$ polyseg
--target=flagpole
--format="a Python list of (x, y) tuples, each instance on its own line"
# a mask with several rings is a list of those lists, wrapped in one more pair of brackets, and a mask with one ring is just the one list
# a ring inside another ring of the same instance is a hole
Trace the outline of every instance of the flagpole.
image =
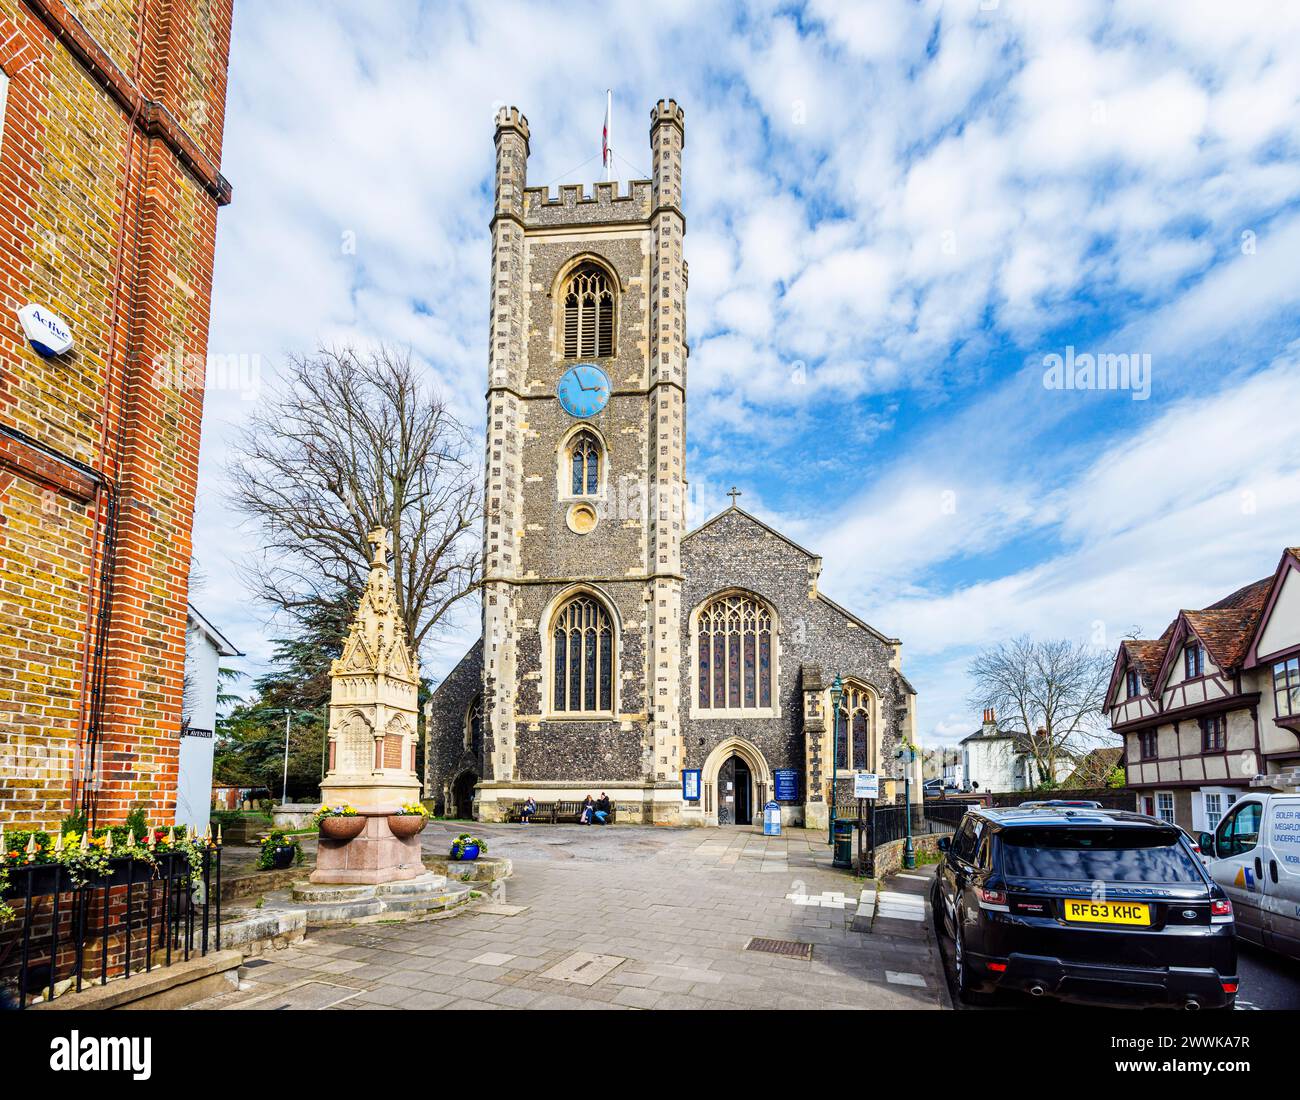
[(607, 88), (607, 105), (604, 142), (605, 178), (606, 183), (610, 181), (613, 156), (612, 145), (612, 90)]

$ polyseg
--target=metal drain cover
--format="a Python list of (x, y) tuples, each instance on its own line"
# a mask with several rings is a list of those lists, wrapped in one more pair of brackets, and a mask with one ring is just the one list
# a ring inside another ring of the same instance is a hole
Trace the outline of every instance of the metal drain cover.
[(750, 939), (746, 945), (744, 950), (768, 953), (795, 959), (811, 960), (813, 944), (808, 943), (756, 937)]

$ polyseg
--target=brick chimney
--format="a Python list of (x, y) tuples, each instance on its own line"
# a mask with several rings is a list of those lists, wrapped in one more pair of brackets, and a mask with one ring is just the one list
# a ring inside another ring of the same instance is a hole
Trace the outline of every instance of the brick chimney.
[(983, 723), (982, 732), (983, 736), (989, 737), (996, 736), (997, 732), (997, 726), (994, 708), (986, 708), (983, 712)]

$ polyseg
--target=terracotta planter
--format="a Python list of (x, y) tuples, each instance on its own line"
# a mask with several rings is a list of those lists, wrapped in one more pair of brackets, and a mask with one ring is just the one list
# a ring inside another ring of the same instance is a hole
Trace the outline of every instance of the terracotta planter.
[(348, 841), (360, 835), (366, 827), (366, 818), (360, 814), (352, 816), (343, 816), (327, 817), (321, 820), (319, 828), (320, 837), (340, 841)]
[(413, 814), (408, 815), (404, 814), (400, 815), (394, 814), (387, 817), (388, 825), (392, 834), (397, 837), (402, 838), (410, 837), (422, 832), (426, 825), (428, 819), (425, 815)]

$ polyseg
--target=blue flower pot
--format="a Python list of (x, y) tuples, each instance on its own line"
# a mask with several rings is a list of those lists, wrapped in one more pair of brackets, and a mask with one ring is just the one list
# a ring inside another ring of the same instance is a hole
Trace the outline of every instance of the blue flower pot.
[(461, 855), (457, 858), (454, 847), (449, 856), (454, 860), (458, 859), (461, 861), (472, 861), (477, 859), (480, 853), (479, 845), (466, 845), (463, 849)]

